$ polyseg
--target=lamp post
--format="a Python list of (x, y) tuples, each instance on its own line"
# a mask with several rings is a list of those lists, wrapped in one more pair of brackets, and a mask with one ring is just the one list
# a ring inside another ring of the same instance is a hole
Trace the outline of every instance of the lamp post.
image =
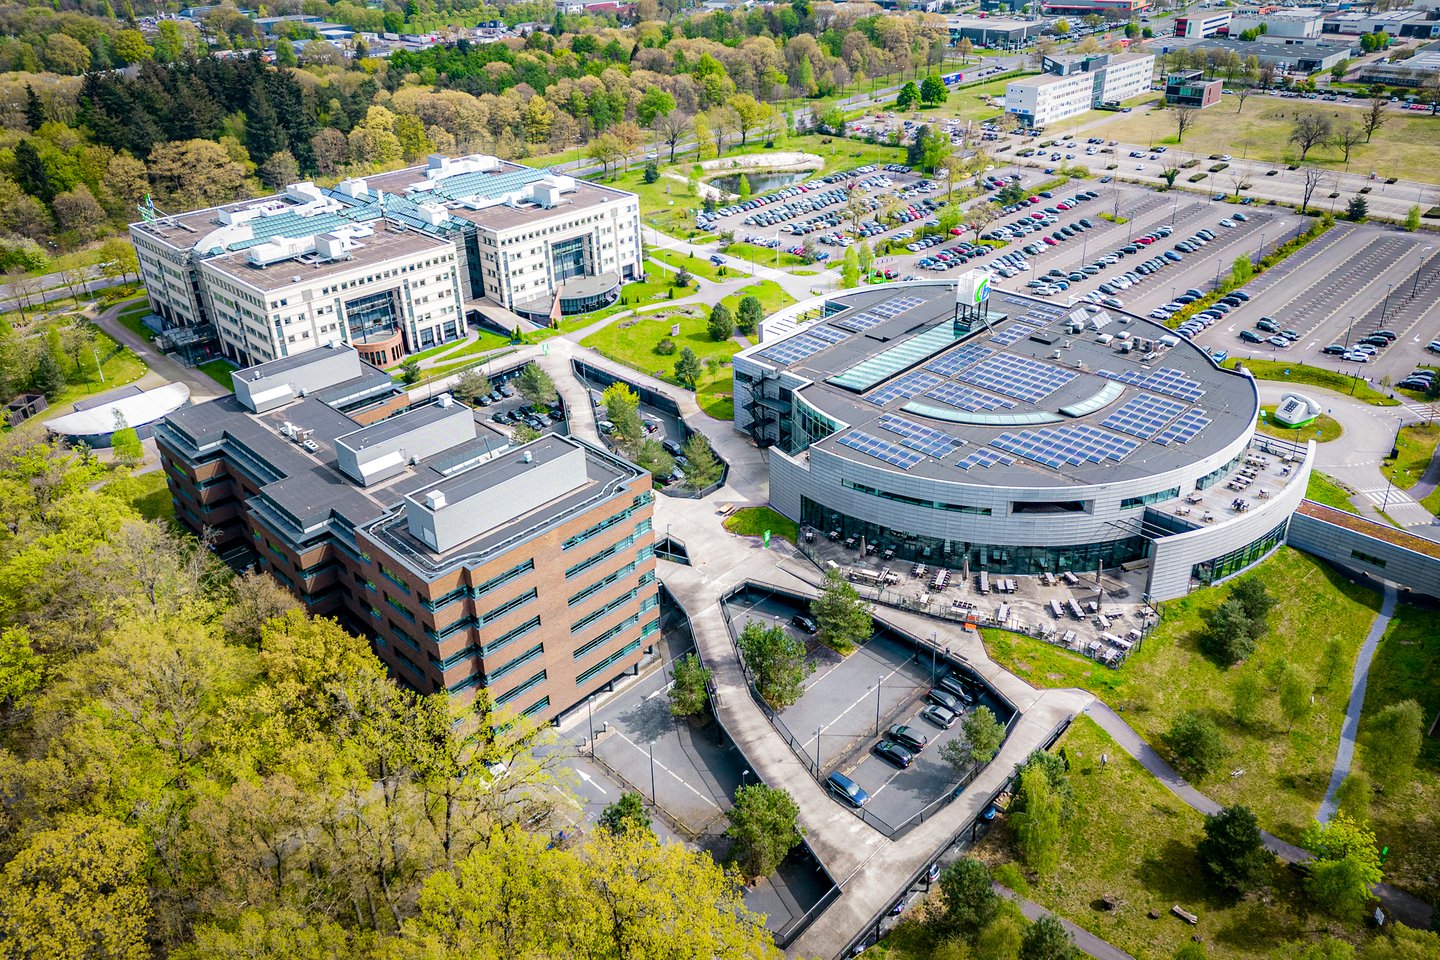
[(1347, 329), (1344, 346), (1348, 349), (1353, 328), (1353, 324), (1356, 318), (1355, 316), (1351, 316), (1348, 324), (1347, 325)]
[(1219, 277), (1222, 260), (1221, 258), (1217, 258), (1216, 265), (1215, 288), (1218, 289), (1220, 282)]
[(823, 727), (817, 727), (816, 740), (816, 764), (817, 774), (822, 769), (821, 764), (821, 736), (823, 731)]
[[(1412, 286), (1411, 300), (1418, 294), (1418, 282), (1421, 270), (1417, 269), (1414, 283)], [(1423, 265), (1424, 257), (1432, 248), (1432, 246), (1428, 245), (1421, 250), (1422, 267)]]
[(1380, 327), (1384, 328), (1388, 314), (1388, 302), (1390, 298), (1393, 283), (1387, 283), (1387, 290), (1382, 307), (1382, 314), (1380, 320)]
[(875, 735), (879, 736), (881, 707), (881, 691), (883, 680), (883, 676), (877, 678), (876, 695), (876, 712)]
[(592, 760), (595, 755), (595, 741), (593, 725), (593, 694), (587, 700), (587, 710), (589, 730), (589, 743)]
[(649, 750), (650, 772), (652, 792), (651, 800), (653, 805), (658, 805), (656, 793), (653, 751), (653, 739), (649, 744)]

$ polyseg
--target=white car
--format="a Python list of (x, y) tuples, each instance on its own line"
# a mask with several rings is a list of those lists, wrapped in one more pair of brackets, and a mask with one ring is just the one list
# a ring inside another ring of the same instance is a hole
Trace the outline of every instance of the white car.
[(1135, 168), (1138, 171), (1143, 171), (1145, 168), (1143, 164), (1137, 164)]
[(1222, 227), (1230, 228), (1234, 228), (1236, 225), (1234, 221), (1230, 219), (1226, 218), (1227, 219), (1221, 219), (1219, 222)]
[(1371, 362), (1372, 358), (1370, 355), (1363, 353), (1353, 351), (1344, 355), (1342, 359), (1353, 362), (1360, 363), (1366, 363)]

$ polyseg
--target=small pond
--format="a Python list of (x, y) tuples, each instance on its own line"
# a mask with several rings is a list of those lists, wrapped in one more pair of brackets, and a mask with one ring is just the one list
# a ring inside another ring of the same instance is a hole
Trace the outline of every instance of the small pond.
[[(786, 172), (750, 172), (743, 174), (748, 178), (751, 195), (757, 195), (805, 181), (814, 175), (814, 171), (802, 170)], [(713, 178), (709, 181), (710, 185), (731, 194), (739, 194), (740, 173)]]

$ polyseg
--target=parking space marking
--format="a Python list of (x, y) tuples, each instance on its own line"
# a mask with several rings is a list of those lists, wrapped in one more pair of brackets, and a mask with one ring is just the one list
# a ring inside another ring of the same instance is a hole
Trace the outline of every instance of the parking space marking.
[[(701, 793), (683, 778), (667, 767), (663, 762), (652, 759), (654, 766), (669, 775), (705, 803), (712, 807), (718, 812), (720, 808), (712, 799)], [(635, 748), (641, 754), (648, 757), (652, 756), (649, 750), (643, 748), (628, 737), (623, 731), (615, 730), (615, 735), (628, 744)]]
[[(871, 687), (850, 705), (835, 715), (833, 719), (824, 725), (821, 731), (827, 730), (857, 706), (870, 700), (876, 691), (877, 687)], [(902, 664), (896, 667), (879, 682), (878, 687), (883, 688), (886, 681), (902, 671), (907, 664)], [(811, 738), (805, 745), (813, 745), (816, 738)]]

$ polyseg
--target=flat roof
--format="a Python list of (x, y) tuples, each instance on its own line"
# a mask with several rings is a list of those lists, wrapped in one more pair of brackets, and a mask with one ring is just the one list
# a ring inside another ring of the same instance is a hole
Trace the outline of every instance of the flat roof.
[(280, 260), (264, 266), (250, 264), (248, 248), (203, 259), (203, 263), (240, 281), (265, 291), (278, 289), (300, 282), (313, 282), (335, 276), (379, 266), (398, 258), (430, 250), (440, 251), (454, 249), (450, 239), (409, 229), (398, 230), (384, 221), (371, 222), (374, 232), (368, 236), (355, 240), (347, 251), (347, 256), (340, 259), (320, 259), (310, 256)]
[[(794, 390), (795, 398), (845, 426), (813, 447), (864, 465), (946, 482), (985, 485), (1064, 487), (1134, 479), (1172, 470), (1217, 452), (1252, 430), (1258, 409), (1258, 392), (1248, 376), (1218, 368), (1204, 351), (1185, 340), (1167, 349), (1157, 342), (1172, 331), (1142, 318), (1082, 305), (1071, 307), (994, 289), (989, 300), (991, 326), (954, 334), (955, 292), (950, 284), (860, 291), (826, 298), (826, 319), (742, 352), (742, 357), (812, 382)], [(851, 377), (851, 371), (873, 369), (877, 358), (904, 354), (913, 341), (908, 366), (885, 364), (885, 378)], [(1155, 349), (1120, 353), (1118, 342), (1102, 343), (1098, 336), (1125, 333)], [(1064, 326), (1071, 315), (1102, 322), (1102, 329), (1069, 334)]]

